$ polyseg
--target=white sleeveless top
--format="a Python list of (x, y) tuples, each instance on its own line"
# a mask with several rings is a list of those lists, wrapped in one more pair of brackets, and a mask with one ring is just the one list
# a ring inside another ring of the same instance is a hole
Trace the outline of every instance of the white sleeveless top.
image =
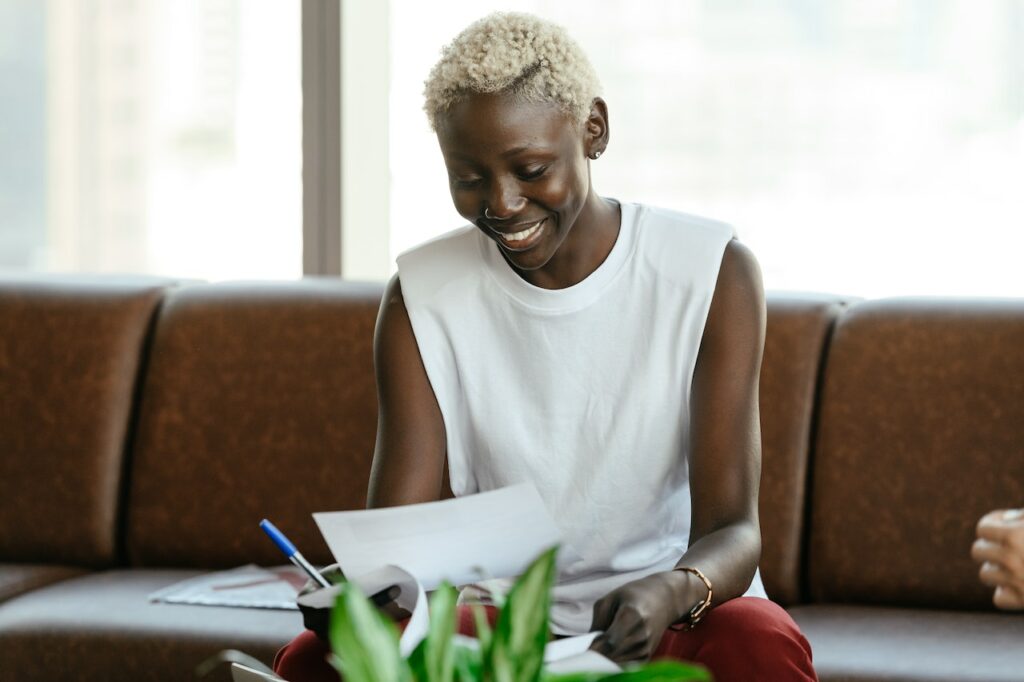
[[(577, 558), (561, 565), (553, 597), (551, 627), (557, 634), (580, 634), (590, 630), (593, 603), (620, 585), (652, 573), (673, 568), (688, 546), (690, 505), (687, 459), (691, 380), (723, 253), (734, 232), (730, 226), (716, 221), (642, 205), (623, 203), (621, 229), (610, 255), (588, 278), (566, 289), (546, 290), (524, 281), (503, 258), (496, 244), (471, 225), (457, 229), (398, 256), (402, 292), (422, 359), (445, 422), (451, 488), (459, 496), (529, 481), (535, 485)], [(746, 595), (766, 596), (758, 573)]]

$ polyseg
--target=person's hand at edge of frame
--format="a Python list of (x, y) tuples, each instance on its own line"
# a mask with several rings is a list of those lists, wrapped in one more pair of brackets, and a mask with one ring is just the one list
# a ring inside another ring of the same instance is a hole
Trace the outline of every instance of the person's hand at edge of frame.
[(993, 602), (998, 608), (1008, 610), (1024, 610), (1024, 509), (994, 510), (981, 518), (977, 525), (977, 538), (972, 546), (971, 553), (973, 559), (981, 564), (978, 575), (982, 583), (994, 588)]

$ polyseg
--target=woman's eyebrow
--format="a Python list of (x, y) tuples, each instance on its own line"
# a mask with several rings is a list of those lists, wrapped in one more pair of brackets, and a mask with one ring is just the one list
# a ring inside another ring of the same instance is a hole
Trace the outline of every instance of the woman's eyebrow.
[(507, 158), (525, 152), (548, 152), (548, 147), (539, 146), (523, 145), (505, 151), (500, 154), (501, 158)]
[[(505, 151), (500, 153), (499, 157), (503, 159), (508, 159), (524, 152), (529, 152), (543, 154), (550, 154), (551, 150), (545, 146), (522, 145)], [(452, 161), (476, 165), (480, 163), (479, 159), (473, 155), (456, 152), (452, 152), (447, 155)]]

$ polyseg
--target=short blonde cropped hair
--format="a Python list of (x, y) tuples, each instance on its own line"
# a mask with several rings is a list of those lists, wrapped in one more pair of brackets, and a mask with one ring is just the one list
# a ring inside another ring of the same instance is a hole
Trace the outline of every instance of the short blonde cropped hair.
[(498, 12), (474, 22), (442, 49), (442, 55), (425, 82), (425, 109), (432, 129), (437, 130), (440, 116), (457, 102), (473, 93), (508, 93), (532, 102), (547, 102), (559, 106), (575, 121), (582, 124), (589, 114), (593, 98), (599, 95), (600, 84), (590, 63), (583, 51), (562, 27), (530, 14)]

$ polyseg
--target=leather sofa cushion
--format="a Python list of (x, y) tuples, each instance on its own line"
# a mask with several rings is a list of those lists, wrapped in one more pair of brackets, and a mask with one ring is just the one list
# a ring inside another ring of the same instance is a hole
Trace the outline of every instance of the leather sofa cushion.
[(377, 404), (372, 361), (372, 337), (383, 285), (306, 279), (300, 282), (193, 286), (173, 293), (164, 304), (155, 331), (133, 458), (127, 542), (130, 560), (136, 565), (222, 567), (251, 563), (279, 565), (283, 557), (257, 526), (262, 517), (270, 518), (312, 562), (327, 563), (332, 559), (311, 517), (312, 512), (364, 507), (376, 429)]
[(84, 569), (68, 566), (52, 565), (0, 563), (0, 603), (10, 598), (31, 590), (56, 582), (80, 575), (84, 573)]
[(55, 563), (96, 566), (112, 564), (116, 557), (116, 528), (125, 448), (142, 352), (152, 317), (168, 281), (146, 278), (46, 276), (4, 277), (0, 282), (0, 503), (0, 561)]
[(994, 613), (984, 614), (947, 611), (830, 605), (812, 605), (790, 608), (790, 613), (812, 645), (814, 665), (822, 682), (1018, 682), (1024, 675), (1024, 615)]
[[(241, 609), (148, 603), (147, 596), (157, 589), (196, 575), (197, 571), (137, 569), (99, 572), (45, 587), (0, 605), (0, 657), (4, 671), (17, 671), (18, 682), (49, 682), (71, 678), (83, 682), (108, 682), (112, 680), (193, 680), (195, 666), (222, 649), (239, 649), (269, 664), (277, 650), (302, 630), (301, 615), (296, 611)], [(204, 678), (212, 681), (231, 679), (225, 667), (216, 677)]]
[(762, 533), (761, 571), (766, 590), (772, 599), (784, 605), (798, 602), (801, 597), (801, 547), (804, 531), (804, 514), (808, 461), (816, 390), (822, 358), (835, 320), (843, 308), (843, 301), (837, 297), (771, 293), (769, 297), (765, 348), (760, 379), (760, 401), (762, 448), (762, 470), (759, 507)]
[(991, 591), (980, 585), (969, 552), (977, 519), (990, 509), (1024, 504), (1024, 300), (891, 300), (860, 303), (851, 307), (836, 326), (824, 374), (819, 431), (815, 454), (809, 565), (811, 595), (816, 602), (879, 603), (909, 606), (991, 609)]

